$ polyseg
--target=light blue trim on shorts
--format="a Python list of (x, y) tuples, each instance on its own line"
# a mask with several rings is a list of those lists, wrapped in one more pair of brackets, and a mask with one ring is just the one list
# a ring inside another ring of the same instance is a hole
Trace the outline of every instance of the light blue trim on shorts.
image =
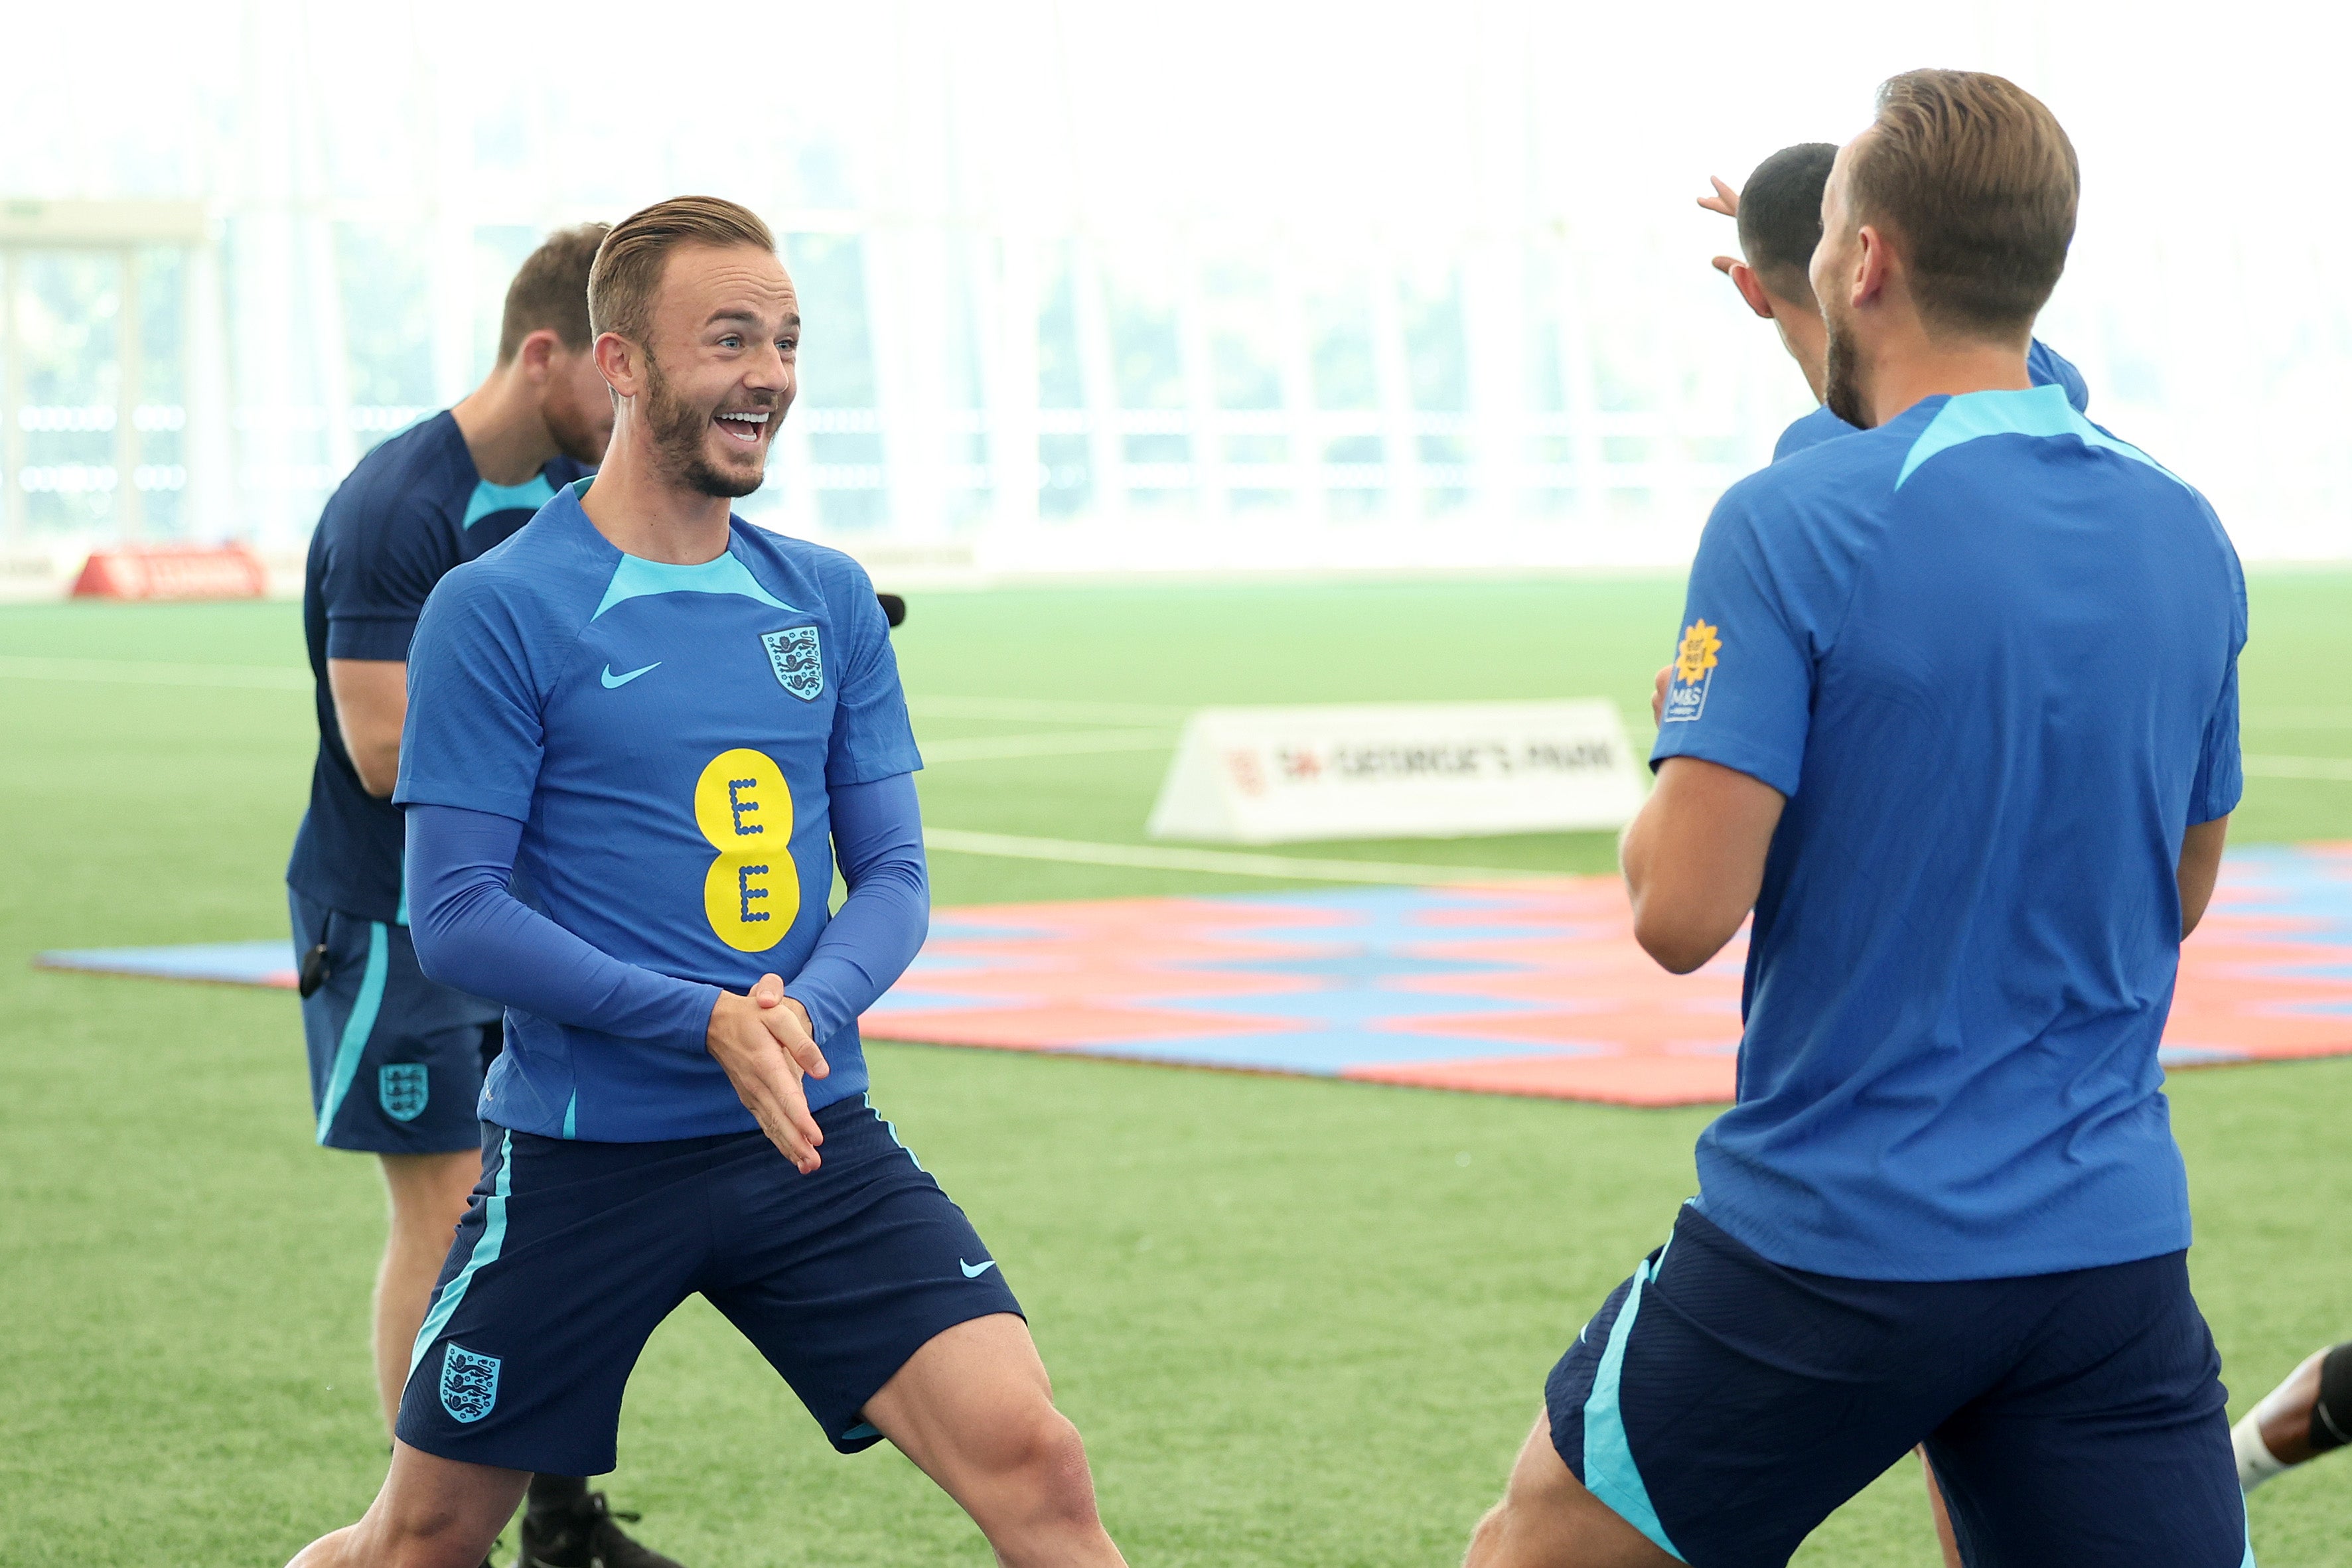
[[(918, 1171), (929, 1174), (921, 1166), (919, 1160), (899, 1137), (894, 1123), (881, 1116), (872, 1104), (870, 1090), (863, 1094), (863, 1102), (866, 1108), (876, 1114), (877, 1118), (882, 1122), (895, 1145), (908, 1155), (910, 1161)], [(856, 1434), (846, 1434), (844, 1436), (854, 1436)]]
[(384, 923), (371, 921), (368, 957), (352, 1009), (342, 1031), (326, 1090), (321, 1099), (315, 1142), (326, 1146), (336, 1114), (352, 1085), (380, 1011), (388, 976), (388, 936)]
[(562, 1137), (566, 1140), (576, 1140), (576, 1124), (577, 1092), (575, 1088), (568, 1100), (562, 1128)]
[[(2256, 1568), (2256, 1561), (2252, 1541), (2250, 1515), (2248, 1513), (2246, 1530), (2246, 1546), (2240, 1568)], [(2245, 1512), (2246, 1505), (2242, 1493), (2242, 1513)]]
[(1620, 1388), (1624, 1356), (1645, 1285), (1654, 1281), (1664, 1254), (1662, 1249), (1656, 1266), (1645, 1260), (1636, 1271), (1628, 1295), (1614, 1321), (1583, 1413), (1585, 1487), (1600, 1500), (1678, 1562), (1686, 1562), (1664, 1532), (1631, 1450), (1622, 1418)]
[(438, 1294), (421, 1326), (412, 1354), (410, 1371), (412, 1376), (427, 1350), (449, 1322), (464, 1297), (472, 1279), (479, 1270), (497, 1260), (502, 1249), (512, 1177), (511, 1131), (503, 1133), (499, 1152), (499, 1170), (491, 1194), (485, 1201), (484, 1228), (464, 1267)]

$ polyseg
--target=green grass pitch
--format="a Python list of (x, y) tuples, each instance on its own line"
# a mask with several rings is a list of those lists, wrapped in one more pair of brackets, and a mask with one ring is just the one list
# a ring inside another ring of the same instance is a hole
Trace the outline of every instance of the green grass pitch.
[[(294, 1003), (288, 995), (33, 972), (37, 948), (257, 937), (283, 931), (282, 862), (303, 800), (311, 746), (308, 695), (291, 686), (170, 684), (159, 666), (299, 666), (297, 612), (276, 606), (36, 606), (0, 611), (0, 1559), (27, 1568), (272, 1564), (366, 1505), (384, 1466), (364, 1338), (383, 1202), (373, 1160), (314, 1148)], [(1672, 1218), (1705, 1116), (883, 1044), (872, 1048), (877, 1099), (988, 1237), (1028, 1308), (1063, 1403), (1088, 1438), (1109, 1524), (1137, 1565), (1447, 1565), (1501, 1483), (1554, 1357)], [(898, 644), (917, 696), (1180, 708), (1195, 703), (1607, 695), (1638, 709), (1675, 630), (1675, 584), (1601, 581), (919, 593)], [(986, 1563), (977, 1532), (891, 1449), (839, 1459), (754, 1353), (698, 1301), (656, 1334), (631, 1387), (613, 1491), (651, 1541), (696, 1567)], [(2188, 1072), (2173, 1087), (2199, 1212), (2195, 1273), (2241, 1410), (2307, 1350), (2352, 1332), (2342, 1260), (2352, 1165), (2343, 1155), (2352, 1060)], [(1135, 844), (1165, 758), (1150, 750), (943, 762), (922, 779), (935, 826)], [(2352, 757), (2352, 700), (2315, 708), (2307, 678), (2352, 657), (2352, 577), (2314, 573), (2258, 576), (2244, 680), (2249, 753)], [(1234, 877), (938, 854), (940, 904), (1279, 886)], [(1935, 1563), (1916, 1466), (1907, 1460), (1832, 1520), (1799, 1559), (1809, 1568)], [(2352, 1461), (2329, 1460), (2273, 1484), (2252, 1501), (2257, 1547), (2267, 1568), (2342, 1562)], [(1612, 846), (1600, 835), (1308, 847), (1300, 853), (1603, 871)], [(2237, 822), (2242, 841), (2352, 835), (2352, 782), (2256, 777)], [(1037, 712), (919, 722), (928, 741), (1105, 727)]]

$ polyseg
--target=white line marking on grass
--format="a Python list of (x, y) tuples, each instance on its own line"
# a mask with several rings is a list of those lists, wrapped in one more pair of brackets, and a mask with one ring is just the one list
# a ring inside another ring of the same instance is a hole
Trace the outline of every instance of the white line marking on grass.
[(1088, 722), (1117, 725), (1181, 724), (1194, 710), (1189, 706), (1032, 699), (940, 696), (908, 696), (908, 706), (913, 713), (926, 716), (1024, 722)]
[(927, 763), (955, 762), (1099, 753), (1171, 750), (1176, 739), (1171, 731), (1099, 730), (992, 737), (959, 737), (922, 743), (920, 748)]
[(181, 686), (310, 690), (315, 685), (309, 671), (280, 666), (223, 665), (91, 659), (0, 656), (0, 677)]
[(2242, 758), (2242, 769), (2246, 774), (2263, 777), (2344, 781), (2352, 781), (2352, 758), (2247, 755)]
[(930, 828), (925, 831), (927, 848), (972, 855), (1147, 869), (1204, 872), (1243, 876), (1390, 884), (1438, 884), (1511, 879), (1547, 873), (1504, 868), (1310, 859), (1218, 851), (1079, 841)]

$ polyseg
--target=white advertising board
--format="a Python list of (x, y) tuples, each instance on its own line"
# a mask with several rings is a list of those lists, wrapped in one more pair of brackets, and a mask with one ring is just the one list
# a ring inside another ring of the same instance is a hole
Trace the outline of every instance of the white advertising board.
[(1352, 838), (1446, 837), (1621, 827), (1645, 796), (1643, 772), (1613, 703), (1587, 700), (1201, 709), (1190, 718), (1146, 830), (1152, 838), (1256, 844)]

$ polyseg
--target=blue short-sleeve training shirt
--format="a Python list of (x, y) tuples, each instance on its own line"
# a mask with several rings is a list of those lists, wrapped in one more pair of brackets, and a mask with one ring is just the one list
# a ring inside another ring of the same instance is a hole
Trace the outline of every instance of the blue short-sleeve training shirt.
[[(2088, 385), (2075, 366), (2037, 339), (2030, 341), (2026, 367), (2033, 386), (2057, 386), (2063, 390), (2068, 401), (2077, 413), (2088, 413), (2089, 396)], [(1789, 424), (1778, 440), (1772, 455), (1775, 462), (1822, 442), (1855, 433), (1857, 429), (1822, 405)]]
[(1704, 1212), (1740, 1239), (1785, 1266), (1847, 1277), (1927, 1280), (2022, 1276), (2127, 1261), (2189, 1245), (2187, 1188), (2156, 1061), (2180, 946), (2177, 865), (2186, 827), (2228, 814), (2240, 797), (2235, 661), (2247, 632), (2242, 576), (2219, 520), (2198, 492), (2074, 411), (2061, 387), (1927, 398), (1892, 422), (1780, 461), (1727, 491), (1710, 518), (1696, 559), (1654, 759), (1696, 757), (1752, 775), (1789, 798), (1769, 854), (1748, 952), (1737, 1104), (1704, 1133), (1697, 1150)]
[(327, 660), (404, 661), (427, 597), (445, 573), (510, 538), (561, 487), (588, 472), (572, 458), (557, 457), (520, 486), (496, 486), (481, 478), (453, 413), (444, 411), (376, 445), (330, 497), (311, 541), (306, 566), (304, 619), (319, 737), (309, 804), (289, 860), (287, 882), (320, 906), (372, 920), (404, 924), (402, 816), (389, 801), (367, 793), (346, 751), (327, 675)]
[[(563, 490), (509, 543), (450, 573), (434, 593), (417, 632), (396, 801), (489, 811), (524, 823), (512, 884), (520, 900), (614, 959), (742, 993), (765, 972), (796, 975), (826, 925), (833, 872), (828, 788), (891, 778), (920, 768), (885, 620), (865, 572), (846, 555), (733, 521), (728, 551), (706, 564), (672, 566), (623, 554), (597, 531), (580, 505), (585, 484)], [(515, 1131), (635, 1143), (745, 1131), (756, 1125), (699, 1035), (655, 1042), (576, 1029), (509, 1009), (504, 1052), (484, 1085), (482, 1118)], [(859, 1093), (868, 1082), (854, 1023), (826, 1042), (830, 1076), (805, 1085), (812, 1109)]]

